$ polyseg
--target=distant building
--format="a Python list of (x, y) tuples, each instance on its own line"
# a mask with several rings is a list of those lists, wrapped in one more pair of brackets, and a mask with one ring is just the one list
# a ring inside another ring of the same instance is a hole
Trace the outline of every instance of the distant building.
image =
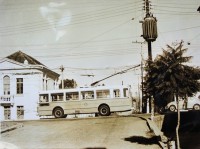
[(58, 89), (58, 82), (59, 74), (49, 69), (44, 65), (35, 59), (28, 55), (20, 51), (17, 52), (6, 57), (0, 60), (0, 120), (7, 120), (12, 119), (10, 120), (27, 119), (38, 119), (37, 112), (37, 104), (39, 96), (38, 92), (42, 90)]

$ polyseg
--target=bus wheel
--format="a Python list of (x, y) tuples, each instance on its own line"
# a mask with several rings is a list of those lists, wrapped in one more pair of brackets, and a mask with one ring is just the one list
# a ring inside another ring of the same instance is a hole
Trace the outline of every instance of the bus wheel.
[(64, 112), (62, 108), (58, 107), (53, 110), (53, 115), (54, 113), (55, 118), (62, 118), (64, 116)]
[(110, 110), (109, 106), (105, 105), (101, 105), (99, 108), (99, 114), (102, 116), (109, 116), (110, 114)]

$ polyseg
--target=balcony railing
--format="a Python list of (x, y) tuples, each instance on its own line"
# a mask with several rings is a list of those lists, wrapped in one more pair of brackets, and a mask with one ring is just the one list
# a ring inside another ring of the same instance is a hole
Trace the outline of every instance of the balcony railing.
[(14, 96), (12, 95), (1, 95), (0, 98), (0, 104), (12, 104), (13, 106), (14, 102)]

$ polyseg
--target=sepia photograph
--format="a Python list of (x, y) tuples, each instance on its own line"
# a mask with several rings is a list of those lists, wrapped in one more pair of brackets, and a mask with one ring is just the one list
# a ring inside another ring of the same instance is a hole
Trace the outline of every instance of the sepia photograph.
[(0, 0), (0, 136), (0, 149), (200, 149), (200, 144), (198, 140), (200, 133), (200, 12), (200, 0), (69, 0)]

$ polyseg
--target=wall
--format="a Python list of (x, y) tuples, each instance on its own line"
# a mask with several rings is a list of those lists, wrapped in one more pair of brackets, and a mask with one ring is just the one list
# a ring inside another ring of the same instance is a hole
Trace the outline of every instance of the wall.
[[(4, 96), (3, 89), (3, 77), (7, 75), (10, 77), (10, 97), (13, 97), (13, 102), (14, 102), (13, 106), (11, 103), (11, 120), (16, 120), (17, 118), (17, 106), (23, 106), (24, 108), (24, 119), (40, 119), (37, 115), (37, 104), (39, 97), (39, 91), (43, 90), (44, 85), (43, 83), (44, 76), (47, 81), (47, 85), (45, 85), (48, 89), (55, 89), (55, 81), (52, 79), (45, 76), (48, 76), (41, 71), (37, 69), (34, 69), (32, 65), (31, 68), (27, 65), (25, 66), (22, 64), (14, 63), (5, 61), (1, 62), (0, 60), (0, 97)], [(23, 78), (23, 94), (17, 94), (16, 90), (17, 86), (16, 79), (19, 78)], [(4, 120), (4, 108), (5, 104), (1, 104), (0, 107), (0, 120)]]

